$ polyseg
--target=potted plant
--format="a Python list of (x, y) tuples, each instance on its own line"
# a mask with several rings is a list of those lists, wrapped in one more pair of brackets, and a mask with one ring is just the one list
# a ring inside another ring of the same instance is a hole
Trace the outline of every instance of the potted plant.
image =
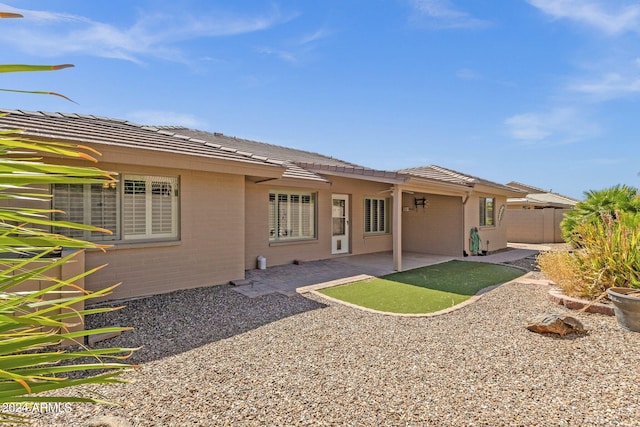
[(603, 221), (592, 228), (595, 236), (601, 236), (596, 246), (587, 251), (593, 254), (597, 253), (600, 258), (591, 257), (591, 264), (598, 267), (598, 277), (602, 282), (610, 285), (606, 291), (613, 305), (617, 321), (622, 328), (640, 333), (640, 214), (633, 211), (614, 211), (613, 214), (602, 215)]
[(612, 287), (607, 290), (608, 295), (614, 306), (614, 310), (618, 324), (623, 328), (631, 331), (640, 332), (640, 289), (621, 287)]
[(572, 245), (574, 250), (570, 253), (558, 257), (550, 256), (540, 258), (541, 269), (552, 278), (558, 276), (557, 282), (571, 294), (592, 299), (600, 295), (608, 295), (613, 307), (619, 325), (624, 329), (640, 332), (640, 199), (636, 188), (618, 186), (611, 189), (589, 192), (587, 200), (578, 204), (574, 213), (563, 221), (563, 230), (568, 243)]

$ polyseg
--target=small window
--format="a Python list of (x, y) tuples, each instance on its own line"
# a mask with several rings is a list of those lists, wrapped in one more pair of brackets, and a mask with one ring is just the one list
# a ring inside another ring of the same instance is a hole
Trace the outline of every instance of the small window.
[(388, 202), (386, 198), (364, 198), (364, 232), (369, 234), (378, 233), (388, 233)]
[(494, 226), (495, 224), (494, 202), (494, 198), (480, 197), (480, 226)]
[(277, 241), (315, 238), (315, 194), (311, 193), (296, 193), (272, 191), (269, 194), (269, 237), (270, 241)]

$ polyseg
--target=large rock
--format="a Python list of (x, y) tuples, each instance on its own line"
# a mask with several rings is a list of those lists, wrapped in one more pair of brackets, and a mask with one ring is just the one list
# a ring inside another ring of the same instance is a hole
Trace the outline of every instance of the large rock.
[(575, 318), (564, 314), (554, 313), (547, 313), (529, 320), (529, 324), (525, 327), (529, 330), (538, 333), (547, 333), (560, 335), (562, 336), (574, 333), (579, 334), (585, 334), (587, 331), (581, 322)]

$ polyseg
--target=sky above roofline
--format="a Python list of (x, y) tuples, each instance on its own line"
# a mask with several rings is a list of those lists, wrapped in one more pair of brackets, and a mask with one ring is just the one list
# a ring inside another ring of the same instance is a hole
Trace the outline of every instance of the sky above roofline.
[(1, 87), (62, 92), (78, 104), (56, 98), (3, 93), (2, 108), (83, 113), (124, 119), (143, 124), (183, 126), (321, 153), (376, 169), (393, 170), (434, 164), (500, 183), (516, 181), (580, 199), (585, 190), (605, 188), (617, 184), (638, 185), (640, 145), (635, 142), (640, 126), (637, 109), (640, 87), (640, 3), (624, 0), (425, 0), (293, 2), (289, 1), (232, 3), (212, 0), (184, 0), (178, 9), (172, 0), (91, 2), (79, 0), (20, 1), (0, 3), (0, 9), (23, 13), (25, 19), (1, 21), (0, 41), (8, 63), (74, 63), (77, 67), (52, 73), (4, 74)]

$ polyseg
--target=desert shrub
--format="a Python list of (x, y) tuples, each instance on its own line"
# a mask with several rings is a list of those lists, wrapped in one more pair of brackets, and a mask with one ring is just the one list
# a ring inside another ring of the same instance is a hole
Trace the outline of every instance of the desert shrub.
[(545, 275), (549, 279), (556, 283), (563, 291), (566, 295), (582, 296), (584, 292), (583, 289), (583, 279), (577, 264), (574, 253), (565, 251), (547, 251), (539, 254), (537, 258), (537, 262), (540, 269)]
[(576, 258), (580, 269), (585, 277), (592, 280), (596, 291), (602, 291), (607, 288), (616, 286), (640, 288), (640, 227), (639, 229), (640, 215), (627, 212), (617, 212), (616, 215), (602, 214), (602, 221), (579, 225), (576, 229), (582, 249), (576, 252)]
[(640, 200), (637, 188), (625, 185), (617, 185), (612, 187), (597, 191), (593, 190), (585, 192), (585, 200), (577, 203), (573, 209), (565, 215), (563, 220), (560, 225), (562, 233), (563, 239), (575, 247), (579, 247), (579, 238), (578, 227), (586, 223), (599, 223), (604, 217), (616, 217), (618, 212), (640, 213)]
[(577, 225), (574, 230), (576, 242), (580, 249), (570, 253), (543, 253), (538, 260), (541, 269), (546, 276), (555, 282), (568, 294), (595, 298), (610, 287), (629, 287), (640, 288), (640, 213), (617, 211), (613, 213), (601, 213), (599, 221), (589, 221)]

